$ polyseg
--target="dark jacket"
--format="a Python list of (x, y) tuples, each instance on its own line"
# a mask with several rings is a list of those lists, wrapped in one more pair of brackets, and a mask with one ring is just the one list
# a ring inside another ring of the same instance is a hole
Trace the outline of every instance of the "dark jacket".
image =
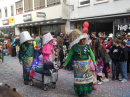
[(123, 62), (128, 60), (128, 50), (125, 46), (125, 48), (120, 48), (120, 52), (119, 61)]
[(112, 48), (110, 50), (110, 56), (113, 61), (119, 61), (120, 50), (120, 46), (114, 46), (116, 45), (112, 46)]
[(59, 52), (60, 60), (63, 60), (64, 58), (63, 48), (62, 50), (61, 48)]

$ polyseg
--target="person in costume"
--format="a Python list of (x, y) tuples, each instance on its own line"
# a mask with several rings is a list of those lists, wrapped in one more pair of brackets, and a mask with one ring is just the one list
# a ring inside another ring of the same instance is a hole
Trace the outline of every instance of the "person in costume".
[(71, 58), (71, 57), (73, 58), (74, 72), (74, 89), (77, 95), (81, 96), (85, 96), (87, 94), (92, 92), (93, 83), (93, 79), (92, 74), (90, 67), (90, 63), (89, 56), (90, 56), (95, 66), (96, 64), (95, 58), (93, 52), (88, 44), (84, 44), (86, 43), (86, 38), (88, 38), (87, 34), (82, 34), (82, 32), (80, 30), (76, 29), (75, 30), (71, 32), (69, 36), (70, 40), (70, 48), (71, 48), (68, 56), (64, 64), (64, 68), (67, 65)]
[(12, 48), (10, 39), (8, 39), (7, 48), (8, 48), (9, 56), (11, 56), (12, 52)]
[(33, 59), (36, 59), (36, 54), (33, 52), (35, 52), (33, 43), (30, 43), (30, 42), (32, 39), (28, 32), (29, 31), (25, 31), (21, 33), (20, 34), (20, 42), (21, 46), (20, 44), (19, 58), (20, 64), (22, 64), (23, 68), (23, 74), (24, 84), (27, 85), (28, 85), (30, 70), (33, 63)]
[(54, 59), (55, 53), (54, 49), (53, 45), (54, 45), (53, 41), (54, 39), (50, 33), (48, 33), (44, 35), (43, 38), (43, 47), (42, 51), (43, 55), (43, 62), (46, 61), (50, 61), (54, 63), (55, 57)]
[(39, 61), (39, 52), (38, 45), (36, 45), (35, 48), (35, 52), (37, 61)]
[(15, 57), (16, 55), (16, 43), (15, 45), (16, 37), (14, 35), (13, 38), (11, 45), (12, 47), (12, 57)]

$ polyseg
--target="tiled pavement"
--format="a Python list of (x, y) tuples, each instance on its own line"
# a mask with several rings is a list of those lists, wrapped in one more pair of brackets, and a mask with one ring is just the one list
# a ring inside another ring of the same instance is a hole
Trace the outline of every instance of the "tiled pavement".
[[(48, 90), (49, 91), (46, 91), (42, 90), (42, 86), (41, 82), (35, 81), (33, 82), (35, 82), (34, 86), (28, 85), (29, 86), (25, 86), (23, 83), (22, 72), (22, 67), (19, 63), (18, 59), (13, 57), (6, 56), (4, 59), (4, 64), (0, 59), (0, 82), (5, 83), (6, 83), (12, 87), (13, 88), (17, 88), (18, 92), (24, 97), (77, 97), (74, 92), (73, 87), (73, 72), (62, 69), (58, 71), (59, 76), (56, 89), (52, 89), (50, 84)], [(112, 81), (110, 78), (110, 81), (102, 84), (103, 85), (99, 85), (95, 86), (99, 89), (97, 91), (93, 91), (92, 94), (89, 94), (88, 97), (130, 97), (130, 74), (128, 74), (128, 82), (126, 83), (122, 83), (118, 81)], [(111, 75), (110, 73), (109, 75)]]

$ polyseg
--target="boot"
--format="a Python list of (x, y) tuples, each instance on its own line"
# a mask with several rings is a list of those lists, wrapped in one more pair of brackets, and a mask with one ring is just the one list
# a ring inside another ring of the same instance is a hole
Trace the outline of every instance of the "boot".
[(24, 84), (27, 85), (28, 85), (28, 80), (24, 80)]

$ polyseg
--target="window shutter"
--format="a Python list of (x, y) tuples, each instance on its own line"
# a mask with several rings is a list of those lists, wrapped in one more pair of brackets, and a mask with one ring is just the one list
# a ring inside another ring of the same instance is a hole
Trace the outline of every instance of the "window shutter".
[(45, 7), (45, 0), (41, 0), (41, 7)]

